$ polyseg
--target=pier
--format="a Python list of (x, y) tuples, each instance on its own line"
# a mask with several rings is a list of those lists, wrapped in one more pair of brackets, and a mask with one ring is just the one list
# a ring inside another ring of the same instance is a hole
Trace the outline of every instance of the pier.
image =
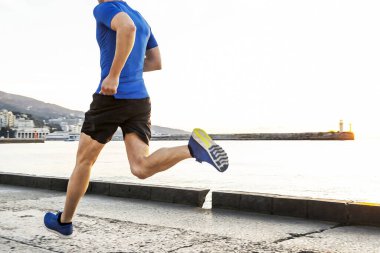
[[(329, 141), (335, 140), (339, 141), (348, 140), (355, 140), (355, 136), (353, 132), (306, 132), (302, 133), (253, 133), (231, 134), (209, 134), (215, 140), (277, 140), (331, 140)], [(171, 135), (169, 136), (153, 136), (151, 140), (188, 140), (191, 135)]]

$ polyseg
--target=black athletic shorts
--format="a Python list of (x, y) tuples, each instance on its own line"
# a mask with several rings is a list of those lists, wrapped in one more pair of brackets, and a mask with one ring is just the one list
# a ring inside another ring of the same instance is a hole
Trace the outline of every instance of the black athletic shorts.
[(93, 100), (90, 106), (90, 110), (85, 113), (85, 119), (81, 131), (100, 143), (105, 144), (110, 141), (113, 135), (116, 131), (118, 127), (121, 127), (124, 136), (129, 133), (135, 133), (148, 145), (151, 137), (151, 122), (150, 118), (151, 114), (151, 105), (150, 98), (138, 99), (116, 99), (112, 96), (108, 96), (94, 93)]

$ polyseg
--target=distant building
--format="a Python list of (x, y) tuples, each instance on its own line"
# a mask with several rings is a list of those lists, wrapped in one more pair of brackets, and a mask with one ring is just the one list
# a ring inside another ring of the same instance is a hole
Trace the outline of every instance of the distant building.
[(45, 128), (19, 128), (16, 130), (15, 137), (18, 139), (45, 139), (46, 137), (49, 133), (49, 128)]
[(62, 130), (62, 131), (67, 132), (71, 129), (70, 128), (67, 122), (62, 122), (59, 124)]
[(66, 124), (65, 125), (61, 125), (61, 127), (62, 131), (67, 132), (71, 131), (70, 130), (70, 126)]
[(21, 118), (19, 118), (15, 120), (15, 122), (14, 127), (17, 128), (34, 128), (35, 126), (34, 121), (32, 120)]
[(0, 113), (0, 127), (7, 127), (9, 128), (14, 127), (15, 121), (15, 115), (10, 111), (5, 110), (1, 110)]
[(15, 119), (16, 119), (15, 115), (11, 112), (8, 112), (8, 126), (9, 128), (14, 127)]
[(74, 125), (79, 124), (83, 122), (83, 120), (79, 118), (68, 119), (64, 117), (60, 117), (62, 118), (52, 119), (50, 119), (48, 120), (49, 124), (54, 124), (63, 125), (61, 124)]
[(171, 136), (169, 134), (165, 134), (165, 133), (158, 132), (152, 129), (151, 133), (152, 137), (166, 137)]
[(48, 120), (49, 124), (57, 124), (60, 125), (63, 121), (64, 123), (65, 118), (58, 118), (56, 119), (50, 119)]
[(70, 132), (75, 133), (80, 133), (81, 131), (82, 125), (78, 125), (80, 124), (76, 125), (70, 125), (69, 128)]
[(0, 127), (7, 127), (8, 125), (8, 111), (6, 110), (1, 110), (0, 113)]
[(67, 132), (59, 131), (55, 131), (57, 132), (50, 133), (46, 136), (46, 140), (49, 141), (63, 141), (68, 139), (69, 137), (69, 133)]

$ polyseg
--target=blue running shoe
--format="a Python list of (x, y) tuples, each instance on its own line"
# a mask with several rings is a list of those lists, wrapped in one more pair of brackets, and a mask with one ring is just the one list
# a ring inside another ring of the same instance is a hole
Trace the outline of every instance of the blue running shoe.
[(205, 162), (210, 164), (215, 167), (218, 171), (223, 172), (228, 168), (229, 164), (228, 157), (225, 151), (211, 139), (211, 137), (202, 129), (197, 128), (193, 130), (193, 131), (188, 144), (191, 155), (200, 163)]
[(71, 223), (67, 224), (61, 224), (59, 221), (62, 212), (58, 212), (55, 214), (51, 212), (49, 212), (45, 214), (44, 219), (44, 223), (46, 228), (50, 231), (57, 234), (58, 235), (63, 238), (69, 238), (72, 236), (73, 232), (73, 227)]

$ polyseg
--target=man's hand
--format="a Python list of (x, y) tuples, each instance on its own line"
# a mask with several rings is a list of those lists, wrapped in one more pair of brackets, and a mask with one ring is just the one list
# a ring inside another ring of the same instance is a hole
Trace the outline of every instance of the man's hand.
[(119, 84), (119, 78), (117, 77), (113, 77), (109, 75), (103, 80), (101, 88), (101, 94), (106, 95), (113, 95), (117, 93), (117, 88)]

